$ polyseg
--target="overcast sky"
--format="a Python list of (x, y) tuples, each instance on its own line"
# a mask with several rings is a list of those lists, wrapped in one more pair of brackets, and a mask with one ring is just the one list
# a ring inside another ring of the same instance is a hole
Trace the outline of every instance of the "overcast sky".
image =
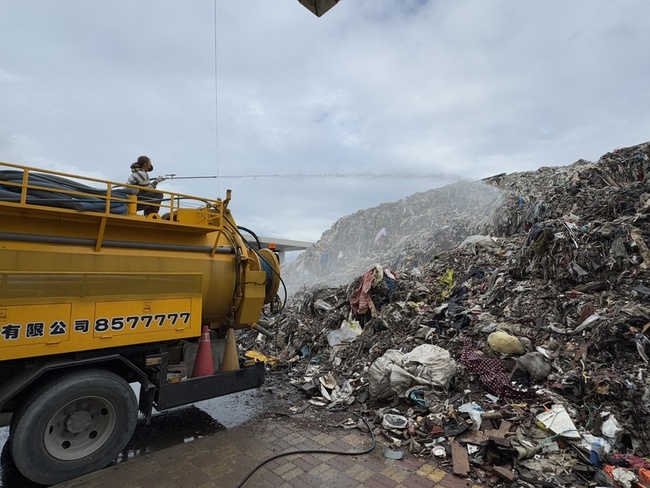
[[(225, 196), (226, 189), (233, 189), (232, 212), (238, 223), (262, 235), (315, 241), (340, 217), (463, 178), (477, 179), (496, 174), (569, 164), (579, 159), (595, 160), (609, 150), (650, 141), (650, 3), (646, 0), (438, 0), (344, 0), (319, 19), (294, 0), (90, 1), (78, 0), (25, 0), (0, 2), (0, 160), (121, 181), (130, 175), (129, 165), (141, 154), (149, 155), (155, 164), (154, 174), (205, 175), (219, 178), (165, 181), (160, 188), (213, 198)], [(346, 178), (316, 177), (325, 174), (352, 175)], [(262, 175), (288, 175), (279, 179)]]

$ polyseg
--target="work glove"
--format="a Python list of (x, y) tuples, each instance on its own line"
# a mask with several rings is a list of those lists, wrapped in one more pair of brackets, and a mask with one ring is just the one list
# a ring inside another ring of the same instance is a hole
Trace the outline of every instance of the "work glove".
[(155, 179), (155, 183), (157, 184), (162, 182), (166, 180), (167, 179), (163, 176), (159, 176)]

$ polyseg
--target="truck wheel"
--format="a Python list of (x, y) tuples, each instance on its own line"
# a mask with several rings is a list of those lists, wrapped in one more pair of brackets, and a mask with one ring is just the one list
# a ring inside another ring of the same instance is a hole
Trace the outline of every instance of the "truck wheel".
[(128, 383), (116, 374), (102, 370), (89, 370), (67, 374), (43, 386), (31, 394), (14, 415), (11, 426), (10, 445), (12, 457), (19, 471), (26, 477), (34, 482), (49, 485), (75, 478), (102, 468), (110, 464), (124, 448), (131, 437), (135, 427), (138, 409), (135, 395)]

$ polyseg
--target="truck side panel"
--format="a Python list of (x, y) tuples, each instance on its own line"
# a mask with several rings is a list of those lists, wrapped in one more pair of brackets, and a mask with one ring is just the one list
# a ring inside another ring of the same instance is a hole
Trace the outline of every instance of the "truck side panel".
[[(3, 290), (0, 306), (0, 355), (5, 360), (84, 351), (144, 343), (169, 341), (200, 336), (201, 331), (202, 279), (200, 274), (191, 274), (61, 273), (1, 273), (0, 278)], [(48, 286), (54, 282), (65, 283), (60, 287)]]

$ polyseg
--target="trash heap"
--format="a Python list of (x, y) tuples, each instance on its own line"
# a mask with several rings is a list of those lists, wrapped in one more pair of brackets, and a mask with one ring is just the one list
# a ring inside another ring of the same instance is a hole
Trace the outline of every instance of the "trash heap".
[(434, 254), (457, 246), (467, 235), (477, 234), (494, 212), (503, 206), (504, 192), (497, 187), (484, 182), (461, 181), (441, 188), (418, 193), (394, 203), (385, 203), (377, 207), (357, 212), (338, 221), (316, 243), (300, 255), (296, 261), (283, 267), (283, 278), (293, 293), (302, 285), (317, 283), (337, 286), (351, 281), (378, 262), (382, 262), (393, 269), (408, 269), (429, 261)]
[[(245, 348), (272, 360), (270, 374), (288, 378), (303, 394), (305, 402), (317, 409), (349, 408), (373, 420), (386, 457), (422, 456), (479, 486), (650, 486), (650, 271), (650, 142), (604, 154), (596, 163), (581, 160), (569, 166), (493, 177), (468, 186), (466, 206), (449, 202), (461, 183), (408, 198), (390, 208), (398, 212), (389, 225), (373, 221), (386, 229), (384, 248), (360, 243), (369, 236), (364, 221), (381, 214), (376, 210), (347, 217), (325, 233), (315, 249), (337, 255), (338, 278), (346, 276), (358, 265), (363, 248), (372, 255), (362, 271), (345, 284), (302, 286), (292, 295), (284, 311), (269, 321), (275, 337), (249, 335), (240, 339)], [(303, 274), (309, 267), (312, 277), (329, 278), (336, 270), (324, 268), (313, 252), (297, 264)], [(405, 204), (416, 202), (427, 218), (409, 215), (417, 224), (401, 224)], [(356, 243), (353, 252), (340, 256), (344, 238)], [(434, 213), (447, 213), (446, 219), (424, 226)], [(397, 236), (400, 228), (416, 230)]]

